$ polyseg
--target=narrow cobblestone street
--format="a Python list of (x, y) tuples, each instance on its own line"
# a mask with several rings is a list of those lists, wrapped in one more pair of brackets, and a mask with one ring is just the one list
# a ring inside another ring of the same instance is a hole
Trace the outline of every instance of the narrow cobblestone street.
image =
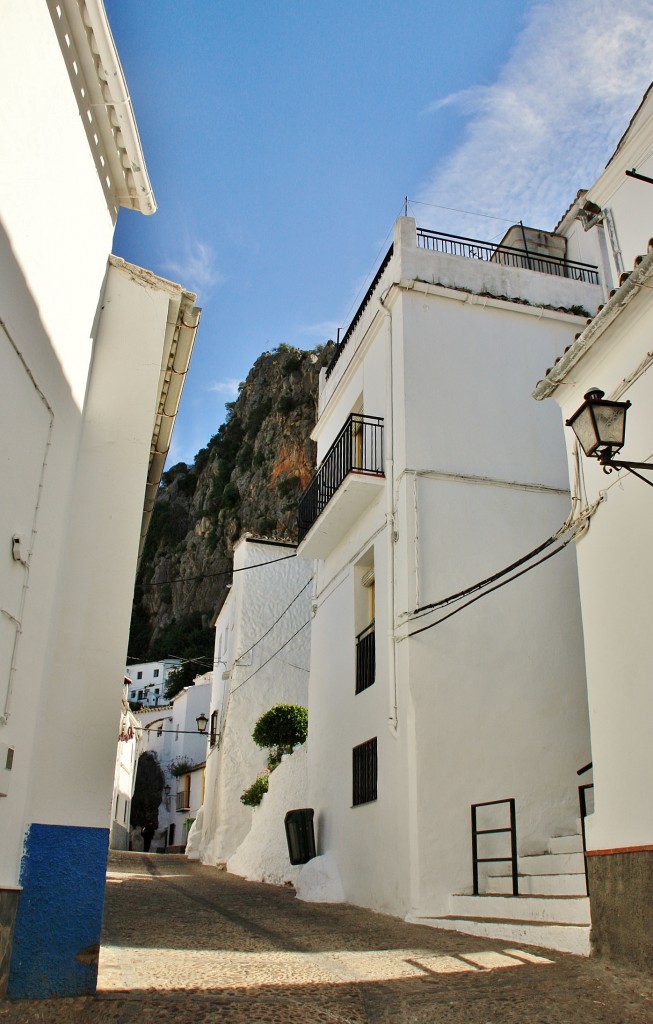
[(293, 890), (254, 883), (169, 855), (111, 854), (97, 997), (39, 1002), (0, 1003), (1, 1024), (169, 1024), (300, 1024), (552, 1024), (649, 1024), (653, 1019), (653, 983), (647, 978), (591, 960), (416, 926), (351, 906), (305, 904), (295, 899)]

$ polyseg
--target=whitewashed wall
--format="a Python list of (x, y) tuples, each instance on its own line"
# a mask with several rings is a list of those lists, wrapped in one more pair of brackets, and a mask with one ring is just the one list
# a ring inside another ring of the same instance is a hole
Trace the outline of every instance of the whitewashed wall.
[[(207, 757), (203, 827), (200, 855), (204, 863), (216, 863), (230, 857), (249, 832), (253, 812), (239, 801), (242, 792), (251, 785), (267, 764), (267, 752), (257, 747), (251, 737), (258, 717), (277, 703), (307, 705), (310, 632), (308, 625), (276, 655), (282, 645), (310, 619), (310, 566), (295, 557), (292, 546), (272, 545), (243, 538), (234, 550), (234, 570), (234, 581), (230, 597), (216, 623), (216, 669), (211, 709), (219, 708), (221, 717), (219, 743), (209, 750)], [(284, 615), (284, 610), (301, 590), (301, 595)], [(224, 681), (222, 668), (230, 676)]]
[[(543, 365), (550, 365), (585, 323), (582, 318), (540, 305), (599, 303), (601, 290), (527, 271), (516, 272), (416, 250), (413, 221), (401, 219), (395, 229), (395, 255), (375, 300), (322, 390), (317, 436), (320, 462), (362, 387), (365, 412), (385, 417), (386, 484), (365, 512), (316, 567), (309, 712), (309, 805), (315, 807), (321, 853), (334, 856), (347, 900), (397, 914), (445, 912), (448, 894), (471, 885), (469, 811), (471, 802), (516, 796), (522, 852), (529, 852), (575, 822), (577, 770), (590, 757), (574, 553), (563, 555), (437, 628), (393, 645), (390, 633), (405, 638), (413, 608), (480, 581), (528, 552), (562, 525), (570, 510), (562, 431), (556, 416), (534, 406), (529, 393)], [(355, 696), (355, 643), (361, 567), (372, 563), (376, 579), (376, 683)], [(378, 737), (378, 800), (352, 808), (352, 747)], [(486, 288), (492, 274), (501, 275), (501, 293), (527, 298), (526, 304), (468, 293)], [(399, 287), (390, 288), (393, 270)]]

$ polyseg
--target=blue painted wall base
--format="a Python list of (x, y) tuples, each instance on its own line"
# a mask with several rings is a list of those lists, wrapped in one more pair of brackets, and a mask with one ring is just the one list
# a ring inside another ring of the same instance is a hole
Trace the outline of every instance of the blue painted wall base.
[(91, 995), (96, 992), (97, 969), (103, 910), (109, 839), (109, 829), (31, 824), (26, 836), (20, 880), (23, 890), (19, 900), (15, 926), (7, 996), (11, 999), (37, 999)]

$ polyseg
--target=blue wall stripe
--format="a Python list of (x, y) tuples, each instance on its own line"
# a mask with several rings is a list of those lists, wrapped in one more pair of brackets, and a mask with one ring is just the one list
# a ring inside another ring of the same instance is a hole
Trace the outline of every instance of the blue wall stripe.
[(109, 839), (109, 829), (32, 824), (26, 834), (20, 879), (23, 889), (18, 905), (11, 958), (8, 997), (15, 999), (35, 999), (92, 995), (96, 989), (98, 956), (102, 921)]

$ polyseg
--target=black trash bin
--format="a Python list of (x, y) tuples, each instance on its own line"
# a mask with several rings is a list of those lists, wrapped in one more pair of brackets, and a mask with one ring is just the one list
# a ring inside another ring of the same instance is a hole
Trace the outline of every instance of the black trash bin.
[(290, 810), (284, 818), (290, 863), (294, 865), (304, 864), (316, 856), (316, 850), (313, 824), (314, 810), (310, 808)]

